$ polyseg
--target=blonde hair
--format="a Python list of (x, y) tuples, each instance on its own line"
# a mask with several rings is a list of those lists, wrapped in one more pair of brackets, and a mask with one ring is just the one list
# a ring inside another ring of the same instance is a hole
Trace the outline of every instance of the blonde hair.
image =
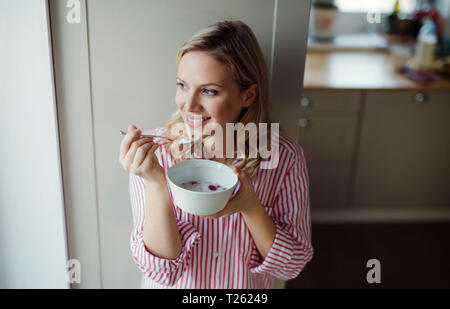
[[(267, 123), (270, 128), (269, 105), (269, 75), (267, 67), (262, 51), (252, 30), (244, 23), (240, 21), (222, 21), (214, 24), (198, 32), (182, 45), (177, 54), (177, 66), (185, 54), (192, 51), (202, 51), (206, 52), (217, 61), (224, 64), (229, 68), (233, 79), (239, 87), (240, 91), (244, 91), (256, 82), (258, 91), (255, 100), (252, 105), (242, 110), (240, 117), (237, 122), (241, 122), (245, 125), (252, 122), (257, 124), (262, 123)], [(258, 168), (261, 161), (259, 153), (256, 158), (248, 158), (249, 150), (247, 145), (248, 139), (248, 134), (245, 135), (246, 147), (242, 162), (236, 167), (246, 170), (250, 175)], [(178, 110), (168, 120), (167, 128), (169, 133), (174, 125), (183, 122), (181, 114)], [(175, 138), (182, 136), (171, 136)], [(270, 134), (268, 140), (270, 142)]]

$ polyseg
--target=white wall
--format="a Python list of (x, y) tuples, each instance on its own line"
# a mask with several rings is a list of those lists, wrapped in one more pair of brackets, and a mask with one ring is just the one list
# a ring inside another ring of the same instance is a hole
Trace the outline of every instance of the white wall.
[(0, 0), (0, 166), (0, 288), (67, 288), (66, 271), (67, 256), (61, 173), (60, 168), (59, 148), (49, 36), (46, 0)]

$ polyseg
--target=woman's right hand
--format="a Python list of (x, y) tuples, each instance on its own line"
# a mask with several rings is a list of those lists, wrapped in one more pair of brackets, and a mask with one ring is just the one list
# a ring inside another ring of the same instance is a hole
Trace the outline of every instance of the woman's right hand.
[(119, 161), (125, 170), (126, 171), (134, 174), (143, 178), (148, 182), (159, 182), (165, 180), (164, 170), (159, 163), (154, 151), (160, 146), (153, 142), (153, 137), (140, 138), (141, 130), (137, 129), (134, 125), (130, 125), (127, 130), (127, 133), (122, 140), (120, 147), (120, 156)]

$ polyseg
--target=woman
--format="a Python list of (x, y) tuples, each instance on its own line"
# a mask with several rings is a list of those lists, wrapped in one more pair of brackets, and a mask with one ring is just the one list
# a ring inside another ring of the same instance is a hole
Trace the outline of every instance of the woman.
[[(210, 158), (232, 166), (239, 179), (238, 191), (230, 200), (224, 210), (215, 215), (205, 217), (192, 215), (173, 205), (166, 181), (166, 173), (176, 160), (174, 148), (150, 138), (140, 138), (141, 131), (131, 124), (121, 144), (120, 161), (126, 171), (130, 172), (130, 192), (134, 225), (130, 243), (134, 261), (143, 273), (141, 287), (146, 288), (274, 288), (274, 276), (284, 280), (295, 278), (313, 255), (310, 226), (308, 176), (304, 154), (300, 146), (283, 132), (279, 133), (279, 164), (273, 169), (261, 169), (261, 156), (249, 157), (249, 148), (240, 153), (236, 148), (233, 158), (214, 157)], [(178, 52), (177, 90), (175, 99), (178, 110), (169, 121), (164, 133), (174, 137), (178, 134), (185, 135), (196, 129), (194, 117), (201, 117), (201, 124), (216, 123), (225, 129), (226, 123), (269, 123), (268, 106), (268, 72), (260, 47), (251, 29), (240, 21), (226, 21), (217, 23), (199, 32), (183, 45)], [(213, 138), (216, 144), (226, 140), (216, 140), (215, 134), (206, 138)], [(187, 129), (179, 134), (179, 124)]]

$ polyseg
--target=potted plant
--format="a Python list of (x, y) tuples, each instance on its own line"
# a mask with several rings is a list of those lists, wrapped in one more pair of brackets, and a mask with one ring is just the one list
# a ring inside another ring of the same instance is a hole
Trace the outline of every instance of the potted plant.
[(322, 40), (331, 40), (333, 37), (333, 28), (336, 18), (338, 14), (338, 7), (335, 5), (334, 0), (313, 0), (311, 15), (312, 14), (313, 23), (312, 36), (317, 39)]

